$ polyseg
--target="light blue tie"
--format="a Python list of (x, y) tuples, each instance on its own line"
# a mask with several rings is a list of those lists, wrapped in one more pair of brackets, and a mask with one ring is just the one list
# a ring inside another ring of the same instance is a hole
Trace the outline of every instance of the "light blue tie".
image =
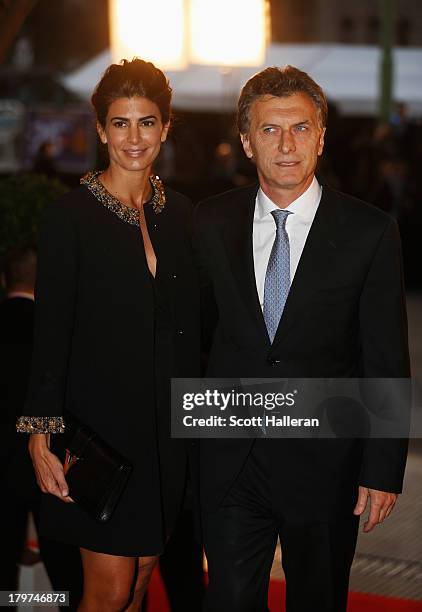
[(287, 216), (292, 213), (286, 210), (281, 209), (270, 212), (274, 218), (276, 225), (276, 235), (269, 259), (265, 277), (263, 315), (271, 343), (273, 342), (280, 321), (290, 288), (290, 248), (288, 235), (286, 229), (286, 224)]

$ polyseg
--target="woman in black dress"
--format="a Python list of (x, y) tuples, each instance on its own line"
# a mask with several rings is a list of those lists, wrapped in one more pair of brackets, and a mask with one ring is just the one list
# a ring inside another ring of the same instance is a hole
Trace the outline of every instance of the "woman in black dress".
[[(84, 593), (79, 612), (138, 610), (153, 568), (181, 507), (185, 482), (186, 456), (183, 440), (170, 439), (169, 390), (171, 376), (190, 377), (198, 375), (199, 352), (197, 280), (190, 247), (190, 202), (183, 196), (165, 187), (151, 169), (169, 130), (171, 90), (163, 73), (151, 64), (137, 59), (109, 67), (92, 96), (100, 141), (107, 146), (110, 162), (105, 172), (91, 172), (81, 180), (81, 185), (47, 210), (40, 237), (36, 297), (36, 317), (32, 374), (25, 416), (18, 420), (18, 430), (30, 432), (30, 451), (40, 487), (45, 492), (41, 528), (44, 536), (80, 546), (84, 569)], [(70, 497), (62, 467), (64, 449), (65, 410), (72, 413), (130, 461), (134, 468), (113, 516), (105, 525), (94, 522)]]

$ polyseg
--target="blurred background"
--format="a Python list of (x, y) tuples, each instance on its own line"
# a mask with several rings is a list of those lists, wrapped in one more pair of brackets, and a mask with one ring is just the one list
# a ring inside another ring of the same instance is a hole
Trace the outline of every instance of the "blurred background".
[(382, 207), (398, 219), (403, 237), (407, 286), (421, 288), (418, 251), (418, 229), (421, 219), (422, 172), (422, 3), (418, 0), (282, 0), (258, 1), (157, 0), (153, 2), (121, 0), (60, 0), (0, 0), (0, 174), (4, 177), (30, 171), (56, 177), (69, 186), (76, 184), (83, 173), (104, 162), (99, 156), (89, 98), (96, 83), (109, 62), (136, 55), (154, 60), (167, 73), (174, 90), (174, 116), (172, 134), (163, 149), (157, 170), (166, 183), (197, 199), (254, 179), (255, 170), (241, 152), (234, 124), (235, 105), (240, 88), (251, 75), (265, 65), (293, 64), (310, 73), (325, 90), (330, 102), (326, 147), (319, 171), (319, 179)]
[[(325, 151), (318, 170), (318, 180), (377, 205), (397, 219), (401, 231), (408, 303), (413, 372), (418, 393), (422, 376), (422, 283), (421, 260), (422, 191), (422, 2), (418, 0), (171, 0), (0, 0), (0, 262), (12, 251), (35, 246), (39, 219), (45, 205), (78, 183), (81, 176), (90, 169), (105, 167), (98, 144), (89, 99), (95, 85), (109, 63), (136, 56), (156, 62), (167, 74), (174, 91), (174, 118), (170, 137), (164, 145), (156, 169), (164, 182), (196, 200), (255, 180), (255, 167), (244, 157), (235, 128), (235, 112), (238, 93), (248, 78), (264, 66), (292, 64), (309, 73), (325, 89), (330, 105)], [(412, 440), (405, 495), (386, 525), (360, 540), (352, 576), (352, 589), (375, 599), (354, 596), (351, 611), (422, 611), (422, 441)], [(20, 580), (36, 581), (37, 545), (33, 526), (28, 534), (36, 557), (27, 554)], [(283, 582), (278, 563), (274, 565), (272, 594)], [(164, 598), (154, 609), (165, 610)]]

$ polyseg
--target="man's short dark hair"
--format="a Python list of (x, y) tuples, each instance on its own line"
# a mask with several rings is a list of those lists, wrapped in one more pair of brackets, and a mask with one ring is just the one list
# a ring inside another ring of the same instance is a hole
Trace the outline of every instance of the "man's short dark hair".
[(16, 286), (22, 285), (35, 286), (37, 256), (35, 247), (29, 246), (25, 246), (14, 249), (7, 253), (3, 267), (6, 286), (6, 289), (11, 290)]
[(282, 67), (270, 67), (263, 70), (250, 78), (243, 88), (240, 95), (238, 103), (237, 123), (240, 134), (245, 134), (249, 131), (250, 125), (250, 109), (254, 101), (261, 96), (268, 95), (276, 97), (286, 97), (298, 93), (302, 93), (308, 96), (314, 104), (317, 110), (321, 126), (325, 127), (327, 122), (328, 108), (326, 96), (320, 86), (306, 73), (290, 65)]

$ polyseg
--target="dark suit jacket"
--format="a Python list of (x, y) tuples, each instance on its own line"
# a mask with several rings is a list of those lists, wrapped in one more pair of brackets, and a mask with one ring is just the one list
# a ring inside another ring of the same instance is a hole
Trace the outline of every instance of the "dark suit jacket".
[[(326, 186), (299, 263), (274, 342), (270, 344), (260, 306), (255, 282), (252, 239), (254, 207), (257, 185), (231, 191), (200, 203), (196, 210), (195, 224), (196, 248), (205, 283), (206, 305), (214, 303), (217, 314), (207, 373), (207, 377), (301, 377), (305, 378), (390, 377), (409, 377), (406, 313), (403, 290), (400, 242), (396, 224), (388, 215), (363, 202), (333, 190)], [(276, 501), (284, 515), (292, 520), (322, 520), (331, 514), (350, 513), (355, 502), (359, 484), (384, 491), (401, 492), (408, 443), (402, 440), (285, 440), (268, 440), (268, 450), (279, 473), (276, 489)], [(200, 485), (202, 505), (205, 510), (215, 510), (239, 473), (251, 447), (253, 441), (220, 439), (201, 442), (200, 457)]]
[(22, 410), (26, 394), (27, 388), (31, 356), (34, 315), (34, 301), (21, 297), (5, 298), (0, 305), (0, 385), (2, 402), (1, 423), (13, 423), (13, 433), (15, 429), (15, 420)]
[(34, 475), (27, 448), (27, 436), (16, 433), (15, 425), (16, 419), (22, 412), (27, 390), (31, 358), (34, 315), (34, 302), (30, 299), (22, 297), (12, 297), (4, 300), (0, 305), (0, 418), (2, 439), (0, 447), (1, 465), (0, 471), (2, 478), (6, 478), (10, 485), (15, 484), (17, 489), (33, 494), (36, 485)]

